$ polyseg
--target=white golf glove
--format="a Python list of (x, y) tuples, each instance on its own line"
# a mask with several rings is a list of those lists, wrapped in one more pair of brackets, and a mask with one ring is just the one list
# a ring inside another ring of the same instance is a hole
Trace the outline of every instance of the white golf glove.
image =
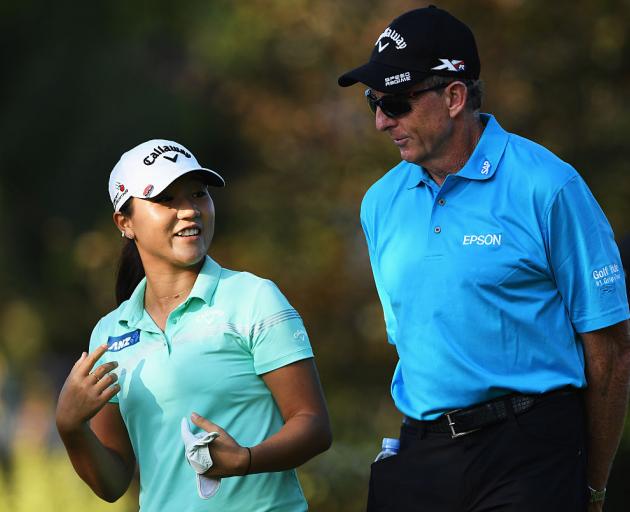
[(186, 459), (196, 474), (198, 495), (203, 499), (208, 499), (214, 496), (218, 490), (221, 482), (220, 478), (209, 478), (202, 475), (211, 468), (213, 464), (208, 445), (219, 436), (219, 432), (203, 432), (195, 435), (191, 432), (187, 418), (183, 417), (181, 423), (181, 435), (184, 445)]

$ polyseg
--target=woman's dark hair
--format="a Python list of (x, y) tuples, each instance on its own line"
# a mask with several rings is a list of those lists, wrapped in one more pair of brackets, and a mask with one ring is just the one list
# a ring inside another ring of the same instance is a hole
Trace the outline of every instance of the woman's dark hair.
[[(117, 272), (115, 291), (117, 305), (119, 305), (130, 297), (135, 288), (145, 276), (144, 268), (134, 240), (125, 238), (121, 252)], [(120, 212), (127, 216), (131, 215), (132, 207), (132, 199), (130, 199), (120, 208)]]

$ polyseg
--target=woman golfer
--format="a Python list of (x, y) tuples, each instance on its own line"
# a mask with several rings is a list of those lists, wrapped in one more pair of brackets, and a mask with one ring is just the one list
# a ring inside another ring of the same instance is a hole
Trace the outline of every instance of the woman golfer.
[(92, 333), (89, 354), (83, 353), (73, 367), (60, 394), (56, 415), (57, 427), (76, 472), (102, 499), (113, 502), (124, 494), (138, 464), (140, 476), (140, 508), (143, 512), (196, 511), (300, 511), (308, 509), (294, 469), (330, 446), (331, 438), (329, 420), (310, 345), (302, 320), (273, 283), (248, 273), (224, 269), (207, 255), (213, 235), (215, 211), (207, 186), (224, 186), (224, 180), (218, 173), (201, 167), (190, 151), (174, 141), (150, 140), (125, 153), (111, 172), (109, 190), (115, 211), (113, 221), (125, 240), (116, 289), (119, 307), (100, 320)]

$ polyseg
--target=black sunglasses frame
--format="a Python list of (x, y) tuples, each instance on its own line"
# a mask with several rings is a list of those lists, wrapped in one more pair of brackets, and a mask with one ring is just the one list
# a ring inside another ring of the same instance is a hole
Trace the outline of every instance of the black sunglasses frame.
[(390, 118), (396, 118), (404, 115), (412, 110), (411, 100), (426, 92), (435, 91), (448, 87), (452, 82), (448, 82), (416, 91), (412, 91), (408, 93), (385, 95), (380, 98), (376, 98), (370, 88), (366, 89), (365, 94), (368, 104), (372, 112), (376, 114), (377, 107), (380, 107), (383, 113)]

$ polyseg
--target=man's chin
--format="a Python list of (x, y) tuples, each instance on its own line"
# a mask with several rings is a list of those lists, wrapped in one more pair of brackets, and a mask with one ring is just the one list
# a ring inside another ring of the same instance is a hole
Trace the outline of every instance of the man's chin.
[(417, 165), (423, 165), (419, 162), (423, 161), (424, 155), (420, 154), (417, 152), (409, 150), (410, 149), (400, 148), (400, 157), (403, 161)]
[(404, 147), (400, 147), (399, 150), (401, 159), (405, 161), (410, 163), (414, 163), (416, 155), (411, 151), (408, 149)]

